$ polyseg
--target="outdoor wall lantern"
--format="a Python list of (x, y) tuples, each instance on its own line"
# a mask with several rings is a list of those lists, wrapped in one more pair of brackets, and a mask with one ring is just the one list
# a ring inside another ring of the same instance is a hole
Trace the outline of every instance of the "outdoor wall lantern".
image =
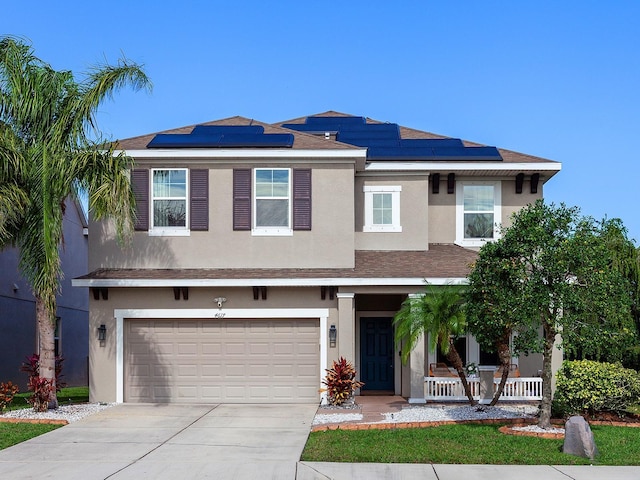
[(335, 348), (336, 346), (337, 334), (337, 330), (335, 325), (331, 325), (329, 331), (329, 341), (330, 347)]
[(98, 339), (100, 342), (104, 342), (106, 339), (106, 326), (105, 324), (101, 324), (97, 329), (98, 335)]

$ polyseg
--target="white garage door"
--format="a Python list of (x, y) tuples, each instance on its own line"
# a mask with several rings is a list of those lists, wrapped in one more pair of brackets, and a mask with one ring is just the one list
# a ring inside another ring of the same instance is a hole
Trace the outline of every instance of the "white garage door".
[(126, 402), (215, 403), (219, 402), (242, 403), (319, 403), (319, 320), (302, 319), (266, 320), (236, 319), (224, 320), (143, 320), (125, 320), (125, 381), (124, 398)]

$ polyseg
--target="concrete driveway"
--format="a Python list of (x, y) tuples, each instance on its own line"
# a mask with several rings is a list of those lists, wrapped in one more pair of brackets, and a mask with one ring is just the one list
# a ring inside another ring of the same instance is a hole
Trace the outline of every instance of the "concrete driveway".
[(273, 478), (296, 479), (296, 465), (308, 436), (317, 405), (176, 405), (122, 404), (31, 440), (0, 451), (0, 470), (3, 478), (37, 479), (58, 478), (73, 480), (111, 479), (115, 480), (152, 478), (157, 479), (206, 478), (227, 479)]

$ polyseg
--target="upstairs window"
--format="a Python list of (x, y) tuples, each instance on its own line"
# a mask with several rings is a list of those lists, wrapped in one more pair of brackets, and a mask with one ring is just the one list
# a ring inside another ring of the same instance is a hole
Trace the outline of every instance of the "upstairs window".
[(402, 228), (400, 224), (400, 198), (401, 186), (365, 186), (363, 191), (365, 195), (365, 220), (363, 228), (363, 232), (401, 232)]
[(150, 236), (173, 236), (190, 235), (190, 231), (207, 231), (209, 223), (209, 170), (205, 169), (134, 169), (131, 173), (131, 183), (136, 203), (136, 212), (135, 231), (147, 231)]
[(498, 238), (498, 230), (501, 217), (501, 193), (500, 182), (459, 182), (456, 191), (457, 198), (456, 213), (456, 243), (465, 246), (480, 246), (485, 242)]
[(187, 169), (154, 169), (152, 173), (152, 230), (157, 230), (164, 233), (168, 230), (187, 231), (188, 219), (187, 198), (188, 200), (187, 175)]
[(251, 230), (253, 235), (292, 235), (294, 230), (311, 230), (312, 222), (312, 169), (301, 168), (291, 169), (260, 169), (233, 169), (233, 229), (237, 231), (244, 230)]
[(292, 234), (291, 223), (291, 169), (254, 169), (254, 205), (255, 213), (253, 234), (288, 235)]

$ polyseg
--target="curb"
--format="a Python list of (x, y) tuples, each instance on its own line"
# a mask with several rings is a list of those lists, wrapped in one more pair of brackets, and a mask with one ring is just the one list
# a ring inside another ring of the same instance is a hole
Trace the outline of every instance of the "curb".
[(312, 427), (311, 431), (315, 432), (333, 430), (380, 430), (389, 429), (412, 428), (418, 428), (435, 427), (447, 425), (466, 424), (502, 424), (506, 423), (511, 425), (532, 424), (536, 422), (536, 419), (526, 420), (523, 423), (523, 419), (519, 418), (515, 419), (495, 419), (473, 420), (462, 420), (458, 421), (454, 420), (436, 421), (410, 422), (384, 423), (349, 423), (335, 424), (317, 425)]
[(0, 423), (22, 423), (41, 424), (62, 425), (66, 425), (69, 423), (67, 420), (51, 419), (31, 419), (9, 418), (4, 418), (0, 417)]

